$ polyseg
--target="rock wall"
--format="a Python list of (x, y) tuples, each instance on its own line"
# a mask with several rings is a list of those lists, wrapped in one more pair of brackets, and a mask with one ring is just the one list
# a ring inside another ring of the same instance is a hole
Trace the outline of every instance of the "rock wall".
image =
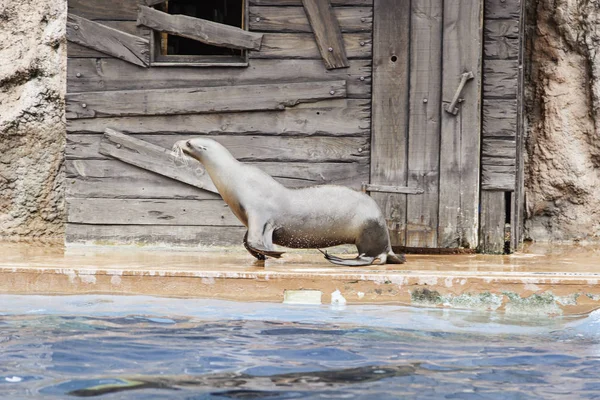
[(21, 0), (0, 2), (0, 237), (61, 237), (64, 232), (63, 160), (65, 141), (64, 101), (66, 76), (66, 46), (65, 37), (66, 15), (66, 0)]
[(600, 48), (600, 0), (528, 0), (528, 33), (526, 85), (526, 105), (528, 124), (526, 171), (526, 235), (535, 240), (600, 240), (600, 59), (596, 56)]

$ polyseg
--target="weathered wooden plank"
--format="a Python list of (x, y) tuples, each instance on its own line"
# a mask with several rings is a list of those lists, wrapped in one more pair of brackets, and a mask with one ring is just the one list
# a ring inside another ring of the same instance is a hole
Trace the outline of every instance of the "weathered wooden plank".
[(485, 15), (484, 13), (486, 19), (518, 19), (520, 15), (520, 8), (521, 4), (520, 0), (486, 0), (485, 3)]
[(143, 38), (129, 34), (75, 15), (69, 13), (67, 21), (67, 39), (71, 42), (73, 42), (121, 59), (139, 66), (145, 67), (149, 65), (149, 41)]
[[(407, 186), (407, 169), (406, 154), (407, 146), (409, 70), (410, 14), (410, 2), (390, 0), (374, 0), (373, 55), (372, 139), (371, 164), (371, 184)], [(382, 209), (387, 221), (393, 246), (404, 246), (406, 230), (406, 195), (396, 194), (373, 193), (372, 196)]]
[(107, 128), (100, 144), (99, 153), (103, 155), (112, 157), (141, 168), (169, 177), (196, 187), (216, 193), (218, 192), (208, 174), (202, 166), (198, 163), (186, 163), (166, 149), (143, 141), (114, 130)]
[(509, 166), (515, 166), (517, 161), (513, 158), (498, 157), (490, 156), (484, 155), (486, 156), (482, 156), (482, 160), (481, 161), (482, 165), (488, 165)]
[(517, 59), (518, 55), (519, 47), (519, 38), (497, 37), (490, 37), (485, 39), (484, 46), (484, 54), (487, 59)]
[(518, 60), (484, 60), (483, 67), (484, 67), (483, 78), (483, 96), (485, 99), (494, 98), (516, 98), (517, 93), (518, 71)]
[(495, 139), (485, 138), (482, 142), (482, 147), (481, 152), (482, 156), (487, 157), (504, 158), (514, 160), (516, 152), (516, 143), (514, 139), (510, 140), (502, 139)]
[(80, 243), (100, 245), (126, 245), (164, 245), (201, 248), (216, 246), (241, 246), (246, 229), (245, 227), (212, 226), (180, 226), (158, 225), (96, 225), (67, 223), (66, 228), (66, 243)]
[(480, 241), (479, 251), (484, 253), (491, 254), (503, 254), (505, 241), (504, 232), (506, 218), (505, 203), (505, 193), (501, 191), (493, 191), (483, 190), (481, 194), (481, 208)]
[(155, 5), (164, 3), (168, 0), (144, 0), (144, 3), (148, 6), (155, 6)]
[(324, 70), (321, 60), (282, 60), (256, 59), (246, 68), (193, 68), (179, 67), (142, 69), (117, 59), (104, 58), (102, 59), (69, 59), (67, 67), (67, 89), (68, 93), (111, 90), (154, 89), (208, 86), (246, 85), (288, 82), (300, 82), (330, 80), (347, 80), (347, 97), (356, 98), (370, 98), (371, 88), (371, 62), (366, 60), (350, 60), (348, 69)]
[(519, 38), (519, 24), (520, 24), (518, 19), (495, 19), (490, 20), (484, 20), (484, 39), (493, 38), (498, 38), (502, 37), (509, 38)]
[(149, 133), (201, 135), (208, 134), (276, 135), (295, 136), (368, 136), (370, 131), (370, 109), (368, 100), (340, 100), (306, 103), (278, 112), (250, 112), (162, 116), (124, 117), (68, 120), (67, 131), (71, 133), (102, 133), (106, 127), (116, 127), (126, 133)]
[(482, 128), (484, 137), (514, 137), (516, 132), (517, 116), (517, 99), (484, 99), (483, 104), (483, 115)]
[(486, 20), (484, 27), (484, 56), (488, 59), (514, 59), (518, 58), (519, 46), (519, 19), (510, 19), (508, 20)]
[(425, 191), (423, 195), (415, 196), (407, 196), (407, 207), (406, 216), (407, 220), (406, 247), (433, 248), (437, 247), (438, 196), (440, 133), (440, 107), (441, 65), (442, 61), (441, 46), (443, 0), (412, 0), (412, 6), (410, 68), (410, 104), (408, 152), (408, 186), (421, 188)]
[(239, 28), (211, 21), (184, 15), (173, 15), (145, 6), (140, 6), (138, 15), (137, 24), (150, 28), (154, 30), (188, 38), (219, 47), (260, 50), (263, 35), (261, 33), (249, 32)]
[(516, 168), (514, 165), (510, 166), (492, 165), (482, 165), (482, 179), (481, 186), (483, 190), (496, 190), (511, 191), (515, 190)]
[[(249, 7), (249, 20), (250, 30), (254, 31), (273, 32), (312, 32), (307, 16), (302, 7), (253, 7)], [(333, 9), (334, 14), (339, 23), (342, 32), (370, 32), (372, 29), (372, 7), (339, 7)]]
[(456, 116), (446, 112), (442, 112), (440, 166), (440, 185), (438, 243), (438, 247), (453, 247), (474, 248), (478, 246), (479, 173), (481, 92), (481, 44), (482, 2), (478, 0), (467, 0), (458, 2), (444, 2), (443, 54), (444, 58), (442, 69), (442, 101), (448, 103), (454, 97), (463, 73), (472, 72), (475, 78), (467, 83), (462, 92), (459, 112)]
[[(242, 136), (225, 135), (227, 136), (206, 136), (223, 144), (238, 160), (247, 162), (258, 161), (301, 162), (365, 162), (369, 156), (369, 139), (365, 137), (286, 137)], [(68, 159), (107, 159), (99, 153), (102, 135), (88, 134), (69, 134), (67, 138), (67, 151), (66, 155)], [(162, 135), (136, 135), (134, 137), (169, 150), (176, 141), (196, 137), (196, 135)]]
[[(313, 34), (301, 33), (265, 33), (260, 52), (249, 52), (249, 58), (280, 58), (303, 59), (320, 59), (321, 57), (316, 43)], [(347, 57), (357, 59), (366, 59), (371, 57), (372, 41), (370, 32), (362, 33), (348, 33), (342, 34), (343, 41)]]
[(67, 131), (71, 133), (102, 133), (106, 127), (115, 127), (126, 133), (150, 133), (199, 135), (210, 134), (217, 135), (221, 134), (307, 136), (368, 136), (370, 132), (370, 111), (369, 102), (365, 100), (336, 100), (314, 103), (305, 103), (281, 112), (250, 112), (164, 116), (126, 117), (67, 120)]
[(67, 118), (96, 118), (117, 116), (187, 114), (262, 110), (282, 110), (300, 103), (332, 98), (342, 98), (346, 96), (346, 81), (329, 81), (323, 82), (289, 83), (276, 84), (185, 88), (154, 90), (156, 89), (144, 90), (93, 92), (67, 94), (66, 101)]
[[(122, 162), (118, 160), (109, 159), (105, 160), (67, 160), (66, 165), (66, 185), (67, 197), (84, 198), (127, 198), (150, 199), (187, 199), (192, 200), (219, 199), (218, 194), (199, 189), (180, 182)], [(363, 181), (368, 180), (369, 168), (368, 163), (287, 163), (265, 162), (263, 163), (247, 163), (265, 171), (285, 186), (293, 188), (327, 184), (341, 184), (359, 190)]]
[(524, 159), (526, 156), (525, 129), (525, 109), (524, 105), (525, 99), (525, 80), (523, 64), (525, 59), (526, 21), (527, 7), (523, 6), (521, 9), (519, 30), (520, 30), (519, 60), (520, 66), (518, 76), (517, 105), (517, 122), (516, 145), (516, 167), (515, 190), (512, 195), (511, 222), (511, 251), (518, 251), (523, 240), (523, 236), (525, 212), (525, 172)]
[[(76, 43), (71, 42), (67, 42), (67, 54), (69, 58), (92, 58), (94, 57), (112, 59), (112, 57), (105, 53), (103, 53)], [(138, 28), (135, 21), (107, 20), (96, 20), (95, 22), (124, 32), (133, 35), (142, 37), (149, 40), (149, 37), (145, 37), (139, 30), (147, 28)], [(139, 71), (139, 68), (135, 69)], [(118, 60), (116, 61), (123, 62)]]
[[(249, 4), (252, 6), (302, 6), (302, 0), (249, 0)], [(334, 6), (372, 6), (374, 0), (331, 0), (331, 4)]]
[(94, 198), (85, 199), (77, 198), (67, 198), (67, 222), (72, 223), (122, 225), (179, 225), (238, 226), (242, 225), (222, 200), (166, 200), (116, 199)]
[[(250, 52), (249, 57), (255, 59), (265, 58), (284, 59), (321, 59), (313, 34), (305, 33), (265, 33), (263, 39), (261, 50), (257, 52)], [(371, 36), (369, 32), (361, 32), (357, 33), (346, 33), (342, 34), (344, 45), (348, 58), (353, 59), (369, 59), (371, 56)], [(107, 55), (76, 45), (72, 46), (68, 45), (68, 56), (71, 58), (90, 58), (107, 57)]]
[(314, 38), (322, 58), (327, 69), (345, 68), (348, 67), (348, 62), (340, 27), (337, 19), (334, 14), (329, 0), (302, 0), (304, 9), (314, 34)]
[(68, 12), (84, 18), (95, 20), (137, 20), (138, 0), (104, 0), (100, 1), (82, 0), (68, 0)]

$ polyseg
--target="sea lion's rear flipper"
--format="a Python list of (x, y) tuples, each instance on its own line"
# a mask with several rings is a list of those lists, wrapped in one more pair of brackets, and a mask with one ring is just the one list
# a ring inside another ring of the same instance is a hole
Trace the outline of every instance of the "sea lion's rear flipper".
[(391, 251), (387, 254), (387, 258), (386, 263), (389, 264), (404, 264), (406, 261), (404, 254), (397, 255)]
[(325, 257), (329, 261), (334, 264), (339, 265), (353, 267), (362, 266), (366, 266), (370, 265), (375, 261), (376, 257), (371, 257), (360, 255), (353, 259), (347, 259), (335, 256), (329, 254), (325, 251), (318, 249)]

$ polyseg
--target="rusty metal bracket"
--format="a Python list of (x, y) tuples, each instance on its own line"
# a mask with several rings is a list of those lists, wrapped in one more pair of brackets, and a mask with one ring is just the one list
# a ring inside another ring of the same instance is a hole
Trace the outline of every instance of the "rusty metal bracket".
[(455, 106), (461, 101), (460, 97), (465, 86), (468, 81), (474, 79), (474, 75), (472, 72), (462, 73), (462, 77), (458, 87), (452, 100), (450, 104), (444, 107), (445, 111), (453, 115), (457, 115), (459, 111), (459, 108)]
[(369, 184), (363, 181), (362, 186), (362, 190), (364, 193), (369, 192), (380, 192), (389, 193), (408, 194), (415, 195), (424, 193), (424, 189), (406, 187), (396, 186), (387, 186), (385, 185)]

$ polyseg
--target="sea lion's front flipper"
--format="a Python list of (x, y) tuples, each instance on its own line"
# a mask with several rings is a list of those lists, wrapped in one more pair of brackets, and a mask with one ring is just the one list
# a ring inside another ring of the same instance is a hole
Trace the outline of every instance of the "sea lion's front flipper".
[(246, 231), (243, 241), (244, 246), (250, 254), (256, 258), (257, 259), (263, 261), (267, 258), (264, 254), (258, 252), (251, 247), (248, 243), (248, 231)]
[(325, 251), (318, 249), (325, 257), (329, 261), (334, 264), (339, 265), (353, 267), (362, 266), (366, 266), (370, 265), (375, 261), (376, 257), (371, 257), (360, 255), (353, 259), (347, 259), (335, 256), (329, 254)]
[(272, 239), (272, 235), (274, 229), (270, 223), (258, 223), (250, 217), (249, 219), (248, 230), (244, 239), (244, 245), (249, 252), (259, 260), (264, 259), (259, 257), (259, 255), (276, 258), (280, 258), (284, 252), (275, 251)]

